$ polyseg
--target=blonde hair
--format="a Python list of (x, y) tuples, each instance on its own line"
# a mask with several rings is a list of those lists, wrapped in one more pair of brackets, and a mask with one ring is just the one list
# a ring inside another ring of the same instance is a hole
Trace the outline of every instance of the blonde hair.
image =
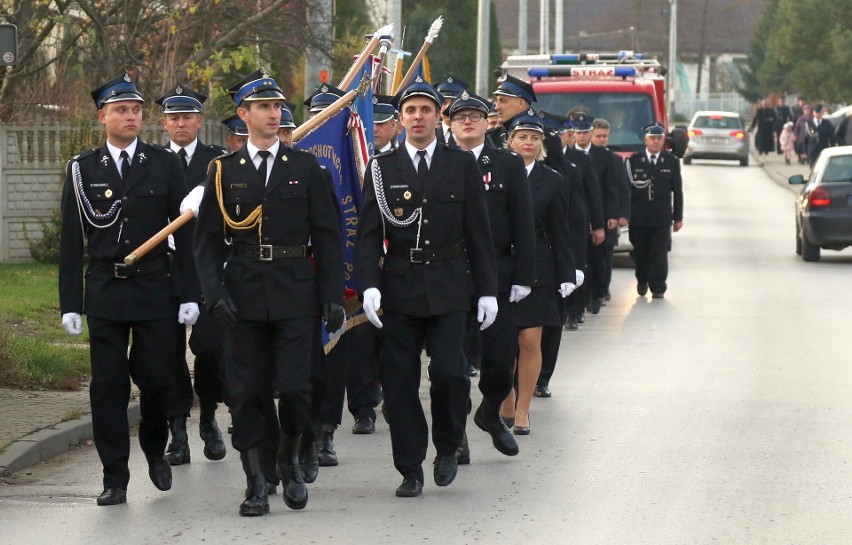
[[(547, 156), (547, 151), (544, 144), (545, 140), (543, 132), (541, 135), (541, 146), (538, 154), (535, 159), (537, 161), (543, 161)], [(510, 151), (514, 151), (511, 147), (510, 143), (516, 131), (514, 129), (510, 134), (504, 147)], [(519, 129), (522, 130), (527, 130), (531, 132), (539, 132), (529, 129)]]

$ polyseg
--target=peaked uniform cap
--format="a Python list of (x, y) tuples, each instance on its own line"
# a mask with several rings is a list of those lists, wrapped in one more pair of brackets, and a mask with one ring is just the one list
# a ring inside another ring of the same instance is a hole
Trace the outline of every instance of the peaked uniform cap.
[(542, 121), (531, 108), (524, 114), (519, 115), (512, 119), (509, 129), (510, 132), (514, 132), (520, 130), (530, 130), (539, 132), (543, 134), (544, 132), (544, 125)]
[(439, 109), (443, 106), (443, 96), (431, 85), (427, 83), (418, 75), (414, 81), (395, 95), (393, 100), (398, 109), (401, 109), (404, 102), (410, 98), (417, 96), (422, 96), (430, 99), (434, 101)]
[(505, 79), (493, 94), (522, 98), (529, 104), (536, 102), (536, 96), (531, 84), (508, 74)]
[(345, 92), (333, 86), (326, 84), (321, 84), (313, 94), (304, 101), (304, 105), (310, 107), (310, 112), (314, 113), (323, 110), (335, 102), (345, 94)]
[(383, 123), (396, 118), (398, 114), (396, 108), (392, 103), (393, 97), (386, 95), (373, 95), (373, 120), (374, 124), (379, 123)]
[(437, 91), (445, 98), (451, 98), (456, 99), (465, 91), (469, 88), (469, 85), (465, 82), (451, 75), (449, 75), (442, 81), (435, 86)]
[(246, 123), (240, 119), (238, 115), (232, 115), (232, 116), (221, 121), (228, 129), (229, 133), (240, 136), (248, 136), (248, 132)]
[(176, 113), (201, 113), (203, 103), (208, 99), (205, 95), (195, 92), (179, 84), (175, 88), (156, 100), (155, 103), (163, 107), (163, 114)]
[(97, 108), (101, 109), (104, 104), (122, 101), (133, 101), (144, 102), (141, 94), (128, 74), (124, 73), (94, 90), (90, 94)]
[(278, 99), (284, 101), (285, 97), (282, 91), (274, 79), (267, 74), (264, 69), (260, 68), (233, 86), (226, 90), (231, 95), (237, 106), (241, 106), (243, 101), (273, 100)]
[(474, 109), (487, 116), (490, 109), (490, 103), (484, 98), (475, 94), (468, 93), (467, 91), (463, 91), (444, 112), (448, 117), (452, 117), (457, 112), (468, 109)]

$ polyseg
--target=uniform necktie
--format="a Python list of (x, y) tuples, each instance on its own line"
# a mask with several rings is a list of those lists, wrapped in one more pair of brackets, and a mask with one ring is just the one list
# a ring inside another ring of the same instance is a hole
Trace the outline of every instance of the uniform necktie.
[(187, 153), (185, 148), (180, 148), (179, 152), (178, 150), (178, 155), (185, 171), (188, 168)]
[(126, 176), (129, 166), (129, 156), (126, 150), (122, 150), (120, 154), (120, 174), (123, 180)]
[(451, 144), (455, 144), (456, 142), (453, 133), (452, 128), (449, 128), (447, 132), (447, 137), (446, 139), (447, 143)]
[(428, 167), (426, 159), (426, 150), (418, 150), (417, 153), (420, 158), (418, 165), (417, 171), (421, 182), (425, 182), (428, 174)]
[(267, 159), (272, 153), (268, 151), (257, 151), (261, 158), (261, 162), (258, 167), (258, 171), (265, 186), (267, 179)]
[(656, 154), (652, 154), (651, 157), (651, 164), (656, 166), (657, 158)]

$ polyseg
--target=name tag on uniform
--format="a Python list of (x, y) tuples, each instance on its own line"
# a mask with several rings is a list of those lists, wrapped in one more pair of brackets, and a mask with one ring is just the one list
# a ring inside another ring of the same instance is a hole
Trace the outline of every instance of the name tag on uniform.
[(389, 189), (408, 189), (408, 185), (391, 185), (390, 184)]
[(241, 183), (237, 184), (231, 184), (229, 185), (230, 189), (245, 189), (249, 186), (248, 185), (247, 183)]
[(110, 185), (107, 183), (93, 183), (88, 185), (91, 188), (100, 188), (107, 187)]

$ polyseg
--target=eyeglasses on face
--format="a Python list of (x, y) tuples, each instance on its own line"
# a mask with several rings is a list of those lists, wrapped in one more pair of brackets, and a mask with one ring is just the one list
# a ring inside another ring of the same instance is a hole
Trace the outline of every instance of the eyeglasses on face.
[(485, 115), (479, 112), (472, 112), (470, 113), (459, 113), (455, 114), (450, 118), (454, 122), (463, 122), (467, 119), (469, 119), (473, 122), (478, 122), (484, 119)]

